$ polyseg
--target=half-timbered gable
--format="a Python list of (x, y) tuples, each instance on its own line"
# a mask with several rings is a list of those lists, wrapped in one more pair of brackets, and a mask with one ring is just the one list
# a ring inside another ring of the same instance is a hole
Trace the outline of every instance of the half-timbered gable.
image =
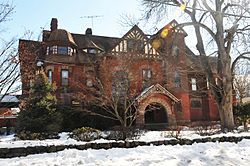
[(160, 57), (159, 53), (154, 49), (149, 41), (149, 39), (137, 25), (134, 25), (121, 39), (115, 47), (111, 51), (113, 55), (119, 55), (123, 53), (127, 53), (136, 57), (141, 58), (150, 58), (159, 59)]

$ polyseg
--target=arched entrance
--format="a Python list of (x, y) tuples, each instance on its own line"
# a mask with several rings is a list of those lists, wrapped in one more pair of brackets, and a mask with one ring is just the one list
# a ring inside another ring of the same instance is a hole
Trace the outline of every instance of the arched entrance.
[(161, 124), (166, 123), (164, 124), (168, 123), (168, 120), (166, 108), (159, 103), (154, 102), (150, 104), (146, 107), (144, 116), (144, 120), (145, 124)]
[(146, 89), (136, 98), (137, 104), (137, 112), (136, 125), (141, 126), (149, 126), (153, 125), (154, 126), (158, 126), (162, 124), (165, 126), (171, 126), (176, 125), (176, 120), (175, 115), (173, 111), (173, 103), (179, 102), (179, 99), (177, 98), (167, 90), (159, 84), (156, 84)]

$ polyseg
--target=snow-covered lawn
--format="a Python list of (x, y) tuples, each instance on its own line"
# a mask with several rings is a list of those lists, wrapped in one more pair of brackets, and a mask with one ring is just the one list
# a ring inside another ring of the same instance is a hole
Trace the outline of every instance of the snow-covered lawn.
[[(0, 136), (0, 148), (10, 148), (18, 147), (39, 146), (60, 145), (74, 145), (85, 144), (86, 142), (77, 141), (71, 138), (69, 138), (68, 133), (61, 133), (60, 135), (60, 139), (56, 139), (38, 140), (19, 140), (14, 137), (14, 135), (4, 136)], [(147, 142), (154, 141), (162, 140), (173, 139), (173, 135), (175, 135), (175, 133), (171, 131), (149, 131), (144, 133), (136, 140), (139, 141), (143, 141)], [(193, 139), (197, 138), (208, 137), (206, 136), (200, 136), (195, 130), (188, 128), (183, 128), (178, 135), (181, 138)], [(242, 133), (234, 132), (235, 133), (230, 132), (226, 134), (225, 133), (215, 134), (210, 137), (234, 136), (250, 136), (250, 132), (240, 132)], [(97, 143), (106, 142), (114, 142), (114, 140), (111, 140), (99, 139), (91, 142), (99, 142)]]
[(202, 166), (200, 165), (209, 166), (217, 165), (222, 166), (249, 166), (250, 160), (250, 140), (243, 140), (237, 144), (233, 143), (204, 143), (180, 146), (181, 145), (171, 146), (143, 146), (129, 149), (115, 148), (107, 150), (95, 150), (91, 149), (80, 151), (81, 150), (70, 149), (55, 153), (31, 155), (25, 157), (6, 159), (0, 159), (0, 165), (5, 166), (30, 166), (28, 165), (37, 166), (74, 166), (76, 165), (93, 166), (97, 165), (102, 166), (136, 166), (161, 166), (165, 165), (174, 166)]
[[(236, 144), (224, 142), (225, 143), (213, 143), (211, 142), (180, 146), (181, 145), (169, 146), (141, 146), (129, 149), (121, 148), (116, 148), (105, 150), (104, 149), (98, 150), (89, 149), (85, 150), (68, 149), (55, 153), (50, 153), (31, 155), (25, 157), (5, 159), (0, 159), (0, 166), (25, 166), (29, 165), (40, 166), (44, 166), (48, 165), (59, 166), (63, 165), (67, 166), (74, 165), (85, 165), (89, 166), (102, 165), (108, 166), (109, 165), (130, 166), (137, 165), (141, 166), (154, 165), (176, 165), (180, 166), (191, 165), (198, 166), (203, 165), (207, 166), (220, 165), (235, 165), (248, 166), (250, 163), (250, 140), (243, 139), (242, 141)], [(87, 143), (85, 142), (78, 142), (72, 139), (68, 138), (67, 133), (62, 133), (59, 140), (27, 141), (15, 140), (13, 136), (0, 136), (0, 148), (11, 147), (18, 147), (42, 145), (81, 144)], [(172, 139), (171, 135), (172, 133), (165, 131), (151, 131), (146, 133), (139, 138), (140, 141), (152, 141), (157, 140)], [(192, 139), (202, 137), (194, 131), (189, 129), (185, 129), (180, 132), (180, 137)], [(235, 133), (220, 134), (214, 135), (211, 137), (230, 136), (250, 136), (250, 132), (245, 132), (239, 133), (235, 132)], [(94, 142), (107, 142), (108, 140), (101, 139)]]

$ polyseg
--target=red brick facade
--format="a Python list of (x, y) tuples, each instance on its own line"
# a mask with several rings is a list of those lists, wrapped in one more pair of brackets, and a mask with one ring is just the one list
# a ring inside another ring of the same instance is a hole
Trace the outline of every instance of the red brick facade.
[[(157, 104), (164, 113), (159, 112), (152, 110), (153, 114), (149, 116), (149, 121), (156, 123), (160, 116), (165, 116), (166, 121), (162, 120), (165, 123), (172, 125), (184, 122), (218, 120), (219, 117), (216, 104), (207, 84), (205, 74), (200, 66), (199, 58), (191, 52), (185, 44), (184, 39), (187, 34), (180, 28), (172, 29), (177, 23), (174, 20), (155, 34), (149, 37), (145, 35), (139, 27), (135, 26), (130, 30), (121, 38), (98, 36), (92, 34), (91, 29), (87, 29), (86, 34), (74, 34), (57, 28), (57, 20), (53, 19), (51, 25), (51, 31), (43, 31), (43, 42), (20, 40), (19, 45), (22, 79), (24, 96), (28, 91), (30, 82), (38, 61), (41, 61), (51, 81), (57, 85), (57, 94), (59, 101), (63, 104), (71, 105), (75, 102), (75, 98), (80, 98), (73, 94), (80, 92), (85, 92), (85, 100), (90, 100), (88, 90), (94, 90), (101, 81), (102, 93), (109, 97), (114, 93), (118, 93), (122, 94), (123, 90), (129, 93), (130, 98), (135, 101), (137, 109), (137, 114), (136, 125), (145, 125), (147, 108), (151, 104)], [(34, 70), (26, 70), (32, 66)], [(119, 88), (118, 82), (121, 84)]]

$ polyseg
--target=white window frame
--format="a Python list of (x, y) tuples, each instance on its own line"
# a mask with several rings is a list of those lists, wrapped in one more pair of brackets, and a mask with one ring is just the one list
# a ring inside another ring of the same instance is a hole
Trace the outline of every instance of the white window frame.
[(57, 54), (57, 46), (53, 46), (52, 48), (53, 50), (53, 54)]
[(197, 91), (197, 82), (196, 78), (191, 78), (191, 90), (193, 91)]

